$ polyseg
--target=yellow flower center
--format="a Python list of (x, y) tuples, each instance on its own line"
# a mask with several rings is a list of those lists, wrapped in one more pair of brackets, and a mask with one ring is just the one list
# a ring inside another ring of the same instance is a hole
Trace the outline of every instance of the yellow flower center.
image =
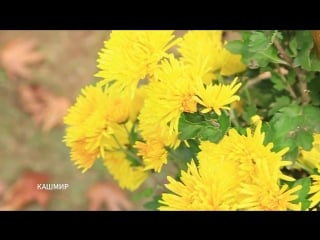
[(188, 96), (190, 95), (186, 96), (185, 96), (182, 101), (181, 107), (183, 112), (186, 112), (193, 113), (197, 111), (197, 102), (194, 100), (193, 100), (192, 96)]
[(128, 119), (129, 115), (129, 111), (128, 102), (127, 102), (123, 99), (114, 99), (110, 105), (110, 115), (108, 116), (108, 120), (114, 122), (118, 123), (122, 123), (124, 122)]

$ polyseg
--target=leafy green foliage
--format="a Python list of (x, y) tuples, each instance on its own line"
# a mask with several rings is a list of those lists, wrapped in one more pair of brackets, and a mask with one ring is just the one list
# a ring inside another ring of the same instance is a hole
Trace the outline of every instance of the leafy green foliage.
[(162, 205), (159, 202), (160, 199), (161, 201), (161, 196), (157, 195), (155, 196), (154, 196), (152, 200), (148, 202), (143, 205), (144, 207), (145, 208), (149, 210), (158, 210), (158, 208)]
[(217, 143), (223, 137), (230, 126), (230, 121), (229, 117), (224, 112), (220, 116), (210, 115), (205, 115), (195, 114), (183, 113), (179, 120), (179, 140), (185, 140), (197, 138), (201, 140), (206, 140), (211, 141)]
[(299, 50), (298, 51), (294, 60), (294, 65), (296, 66), (300, 66), (304, 69), (310, 71), (319, 71), (320, 69), (320, 61), (316, 55), (316, 52), (312, 51), (314, 44), (312, 37), (311, 31), (296, 31), (296, 39), (295, 37), (297, 43), (295, 47)]
[[(293, 160), (297, 159), (298, 149), (301, 148), (305, 150), (309, 150), (312, 148), (313, 136), (313, 132), (318, 132), (320, 129), (320, 122), (317, 120), (320, 119), (320, 109), (309, 105), (305, 106), (301, 106), (296, 104), (292, 104), (281, 108), (275, 113), (270, 122), (270, 126), (266, 133), (266, 142), (270, 142), (270, 141), (274, 143), (274, 151), (278, 151), (286, 147), (289, 147), (289, 151), (287, 157)], [(281, 99), (281, 101), (286, 103), (288, 101), (285, 99)], [(280, 101), (278, 98), (278, 102)]]
[(311, 202), (308, 199), (308, 194), (310, 189), (311, 183), (311, 181), (309, 177), (304, 177), (306, 178), (302, 178), (294, 182), (293, 186), (291, 187), (294, 187), (298, 185), (300, 185), (303, 187), (298, 191), (297, 192), (298, 198), (292, 202), (295, 203), (301, 203), (301, 210), (307, 210), (309, 207)]
[(231, 52), (235, 54), (241, 54), (243, 62), (251, 68), (266, 67), (269, 62), (283, 64), (287, 65), (287, 63), (278, 56), (276, 48), (273, 45), (273, 40), (276, 38), (281, 38), (281, 34), (277, 31), (275, 31), (271, 34), (267, 35), (262, 31), (254, 31), (250, 32), (243, 32), (243, 40), (239, 40), (230, 42), (225, 47)]
[(146, 188), (139, 192), (135, 192), (132, 197), (133, 202), (134, 201), (138, 201), (144, 198), (146, 198), (151, 197), (154, 193), (154, 188)]

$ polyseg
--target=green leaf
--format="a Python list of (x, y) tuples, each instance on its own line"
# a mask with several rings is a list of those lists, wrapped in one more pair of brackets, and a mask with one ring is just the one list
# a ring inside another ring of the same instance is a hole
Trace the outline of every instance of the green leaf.
[(291, 53), (291, 54), (288, 55), (291, 57), (296, 57), (298, 53), (297, 49), (298, 47), (297, 41), (296, 38), (292, 38), (289, 42), (289, 49)]
[(226, 132), (229, 128), (231, 124), (229, 117), (224, 113), (222, 113), (219, 117), (216, 123), (215, 121), (208, 122), (205, 124), (203, 126), (200, 133), (199, 134), (200, 139), (203, 140), (208, 140), (212, 142), (217, 143), (222, 139)]
[(320, 132), (320, 109), (317, 107), (312, 106), (310, 105), (306, 105), (303, 109), (303, 122), (302, 127), (304, 127), (307, 129), (311, 129), (312, 132)]
[[(178, 136), (180, 140), (186, 140), (195, 138), (199, 138), (202, 140), (208, 140), (214, 142), (218, 142), (224, 135), (227, 130), (230, 126), (230, 120), (228, 116), (223, 112), (217, 119), (212, 119), (212, 117), (217, 115), (208, 116), (210, 115), (206, 114), (206, 117), (197, 113), (189, 114), (183, 113), (179, 120), (179, 136)], [(208, 117), (208, 120), (204, 119)]]
[(277, 54), (278, 54), (276, 48), (273, 46), (269, 46), (271, 47), (266, 50), (262, 52), (259, 52), (259, 54), (260, 54), (264, 57), (269, 61), (275, 63), (281, 64), (288, 65), (288, 63), (280, 58)]
[(134, 145), (137, 139), (137, 135), (138, 137), (137, 132), (136, 125), (134, 124), (131, 129), (129, 136), (129, 141), (130, 145)]
[(320, 76), (316, 76), (318, 77), (313, 78), (308, 85), (308, 89), (310, 90), (310, 94), (309, 94), (311, 99), (312, 105), (320, 106)]
[(257, 31), (253, 31), (249, 39), (250, 39), (248, 46), (252, 52), (259, 52), (267, 50), (272, 44), (272, 43), (263, 32)]
[(159, 195), (155, 195), (157, 196), (154, 196), (152, 201), (148, 202), (143, 205), (144, 207), (145, 208), (151, 210), (158, 210), (158, 208), (162, 205), (159, 202), (160, 199), (161, 201), (161, 196)]
[(243, 50), (244, 45), (243, 41), (239, 40), (233, 40), (235, 41), (231, 41), (226, 44), (225, 47), (227, 50), (234, 54), (241, 54), (242, 52), (242, 48)]
[(255, 69), (261, 67), (266, 67), (269, 62), (284, 64), (289, 65), (279, 57), (278, 58), (277, 51), (273, 45), (273, 42), (275, 38), (281, 39), (282, 37), (281, 33), (277, 31), (274, 31), (270, 34), (266, 32), (260, 31), (252, 31), (248, 32), (242, 32), (242, 40), (232, 41), (226, 45), (227, 49), (236, 54), (241, 54), (243, 63), (247, 65), (251, 69)]
[(222, 114), (219, 116), (218, 121), (219, 122), (221, 131), (226, 132), (229, 128), (231, 124), (231, 122), (229, 116), (227, 116), (223, 111)]
[[(202, 126), (198, 123), (191, 122), (190, 119), (194, 120), (196, 119), (192, 119), (189, 115), (189, 120), (186, 119), (188, 115), (184, 113), (182, 114), (181, 115), (179, 121), (179, 127), (178, 125), (179, 133), (179, 139), (183, 141), (184, 140), (190, 139), (194, 138), (198, 136), (200, 131), (201, 131)], [(194, 115), (196, 115), (195, 113)], [(201, 115), (200, 117), (202, 117)]]
[(154, 188), (147, 188), (142, 191), (140, 192), (134, 192), (132, 198), (132, 200), (136, 202), (137, 201), (141, 200), (142, 198), (146, 198), (151, 197), (154, 193)]
[(274, 102), (270, 105), (270, 110), (268, 112), (268, 116), (271, 116), (275, 114), (278, 110), (284, 107), (289, 105), (290, 103), (290, 98), (287, 96), (280, 96), (282, 97), (277, 97)]
[(198, 113), (188, 113), (184, 112), (182, 115), (186, 122), (189, 123), (193, 123), (197, 124), (205, 121), (205, 120), (204, 116)]
[(281, 77), (280, 74), (273, 72), (272, 73), (271, 80), (274, 84), (274, 88), (279, 91), (280, 91), (286, 88), (286, 86)]
[(186, 170), (187, 166), (186, 163), (190, 162), (192, 158), (193, 159), (196, 159), (196, 155), (200, 150), (198, 146), (197, 140), (194, 140), (190, 139), (185, 141), (189, 142), (188, 143), (190, 147), (187, 146), (184, 142), (180, 144), (178, 148), (174, 149), (170, 148), (166, 148), (168, 152), (168, 158), (173, 161), (174, 161), (178, 164), (180, 169), (178, 170)]
[(266, 142), (273, 142), (274, 146), (273, 150), (278, 151), (286, 147), (290, 148), (289, 152), (285, 156), (285, 158), (294, 161), (298, 158), (298, 149), (302, 148), (306, 150), (310, 150), (312, 146), (313, 138), (313, 133), (320, 131), (320, 109), (309, 105), (305, 106), (300, 106), (296, 104), (291, 104), (287, 106), (279, 109), (274, 115), (269, 123), (270, 127), (266, 133)]
[[(137, 159), (139, 158), (133, 150), (132, 148), (132, 150), (128, 150), (125, 152), (126, 156), (126, 157), (130, 162), (131, 166), (140, 166), (142, 165), (140, 161)], [(136, 149), (135, 151), (137, 151)]]
[(299, 132), (298, 133), (296, 139), (297, 140), (297, 144), (303, 148), (304, 150), (309, 151), (311, 150), (313, 141), (313, 137), (312, 133), (305, 131), (301, 131)]
[(191, 139), (187, 140), (187, 141), (189, 145), (189, 148), (192, 153), (197, 154), (199, 151), (200, 153), (199, 143), (198, 141), (193, 139)]
[(296, 81), (296, 75), (295, 71), (289, 71), (287, 76), (287, 80), (290, 86), (292, 86)]
[(301, 202), (301, 210), (307, 210), (309, 207), (311, 202), (308, 199), (308, 194), (310, 190), (311, 182), (309, 177), (305, 177), (298, 180), (293, 184), (292, 188), (298, 185), (301, 185), (302, 187), (296, 194), (298, 195), (298, 199), (294, 200), (293, 203), (297, 203)]
[(316, 54), (317, 53), (312, 51), (314, 44), (311, 31), (304, 30), (302, 31), (296, 31), (296, 38), (299, 52), (294, 60), (294, 65), (299, 66), (308, 71), (320, 71), (320, 61), (317, 56)]
[(247, 105), (244, 107), (243, 118), (248, 124), (251, 124), (251, 117), (257, 114), (257, 109), (255, 105)]

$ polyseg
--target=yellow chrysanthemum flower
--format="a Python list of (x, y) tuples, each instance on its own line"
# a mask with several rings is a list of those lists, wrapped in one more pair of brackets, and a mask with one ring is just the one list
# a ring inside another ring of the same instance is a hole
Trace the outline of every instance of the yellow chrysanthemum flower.
[(144, 171), (143, 167), (138, 166), (138, 167), (133, 166), (132, 167), (130, 162), (126, 157), (124, 153), (120, 151), (116, 151), (118, 152), (107, 152), (104, 159), (104, 163), (110, 173), (114, 178), (114, 179), (118, 181), (120, 187), (125, 188), (131, 191), (133, 191), (137, 189), (147, 178), (149, 174), (145, 171)]
[(313, 146), (311, 150), (310, 151), (302, 150), (300, 152), (300, 156), (299, 161), (304, 165), (309, 168), (313, 169), (315, 168), (320, 169), (320, 134), (313, 134), (313, 138), (314, 138), (313, 142)]
[(230, 53), (227, 49), (223, 48), (222, 53), (222, 60), (223, 58), (220, 74), (223, 76), (229, 76), (238, 73), (242, 72), (246, 69), (246, 65), (243, 64), (241, 60), (241, 55), (235, 54)]
[(140, 81), (147, 77), (151, 78), (158, 62), (166, 55), (166, 51), (176, 44), (179, 39), (174, 40), (175, 37), (172, 31), (135, 31), (112, 31), (109, 40), (105, 42), (105, 45), (99, 54), (98, 63), (98, 68), (101, 70), (94, 76), (103, 78), (101, 84), (106, 84), (114, 80), (117, 81), (113, 84), (119, 85), (120, 88), (128, 88), (132, 91), (134, 91)]
[[(298, 209), (300, 206), (290, 203), (297, 197), (291, 193), (297, 192), (298, 187), (285, 192), (286, 186), (279, 189), (278, 184), (280, 179), (289, 180), (294, 180), (283, 174), (280, 169), (291, 163), (282, 161), (282, 157), (289, 149), (284, 149), (276, 153), (271, 151), (273, 145), (270, 143), (264, 146), (264, 133), (261, 132), (261, 121), (257, 120), (254, 133), (248, 127), (246, 136), (239, 134), (235, 129), (231, 129), (227, 135), (218, 144), (207, 141), (200, 142), (200, 151), (197, 156), (199, 163), (198, 171), (194, 164), (190, 165), (187, 173), (182, 173), (181, 182), (176, 181), (168, 177), (169, 183), (165, 186), (174, 193), (164, 193), (161, 202), (164, 206), (159, 209), (196, 209), (200, 210), (205, 209), (241, 209), (245, 208), (254, 209), (265, 206), (266, 201), (270, 209), (282, 209), (286, 207), (289, 209)], [(250, 201), (243, 202), (248, 196), (251, 185), (253, 189), (260, 189), (259, 197), (253, 201), (249, 196)], [(263, 199), (264, 194), (267, 199)]]
[(282, 167), (291, 164), (291, 162), (282, 160), (283, 155), (288, 151), (288, 147), (276, 153), (271, 151), (273, 144), (271, 143), (264, 145), (264, 138), (265, 134), (261, 130), (262, 121), (259, 121), (254, 132), (249, 128), (247, 127), (246, 136), (240, 134), (234, 129), (230, 129), (227, 135), (217, 144), (209, 142), (204, 142), (199, 146), (202, 150), (198, 155), (200, 156), (204, 154), (215, 156), (219, 156), (236, 161), (239, 165), (238, 172), (240, 182), (247, 183), (256, 183), (255, 179), (260, 176), (263, 176), (264, 180), (273, 183), (277, 183), (280, 178), (291, 182), (293, 179), (283, 174), (280, 170)]
[(197, 96), (193, 98), (200, 104), (205, 107), (201, 112), (206, 113), (211, 111), (211, 110), (215, 111), (218, 115), (221, 115), (221, 109), (231, 109), (225, 105), (230, 104), (235, 101), (239, 101), (240, 97), (236, 95), (234, 95), (240, 87), (242, 83), (235, 83), (237, 82), (237, 78), (236, 77), (230, 85), (217, 84), (213, 85), (211, 84), (206, 86), (200, 85), (196, 85), (198, 86), (196, 92)]
[(166, 138), (166, 136), (178, 135), (178, 125), (180, 116), (182, 112), (187, 112), (192, 113), (197, 111), (197, 103), (194, 99), (195, 95), (194, 84), (187, 76), (185, 70), (184, 65), (172, 56), (171, 54), (168, 60), (166, 59), (161, 62), (161, 64), (156, 72), (156, 81), (150, 83), (147, 87), (147, 96), (139, 116), (141, 133), (144, 139), (150, 139), (153, 134), (160, 128), (160, 134), (162, 138)]
[(134, 122), (139, 114), (143, 106), (146, 95), (146, 87), (144, 86), (142, 86), (136, 89), (135, 95), (130, 105), (129, 113), (129, 117), (132, 122)]
[(236, 172), (235, 164), (229, 161), (220, 160), (216, 164), (212, 164), (209, 168), (202, 168), (198, 169), (193, 161), (189, 164), (187, 172), (181, 171), (181, 182), (179, 182), (170, 177), (168, 177), (169, 184), (164, 185), (174, 193), (163, 193), (161, 203), (166, 206), (160, 206), (159, 210), (234, 210), (235, 202), (234, 190), (237, 185)]
[[(82, 89), (81, 93), (78, 97), (76, 103), (70, 108), (68, 113), (64, 119), (65, 124), (67, 124), (66, 133), (64, 140), (67, 146), (71, 148), (71, 159), (79, 168), (83, 168), (83, 172), (87, 171), (93, 164), (96, 158), (104, 154), (104, 149), (114, 149), (119, 147), (118, 144), (124, 145), (128, 143), (128, 138), (125, 126), (118, 124), (127, 120), (129, 115), (128, 100), (122, 96), (118, 96), (113, 90), (110, 94), (109, 89), (104, 91), (102, 88), (95, 86), (88, 86)], [(117, 135), (117, 141), (113, 138)]]
[(183, 37), (183, 39), (179, 45), (179, 49), (178, 49), (182, 56), (182, 60), (186, 65), (190, 65), (192, 70), (191, 71), (192, 76), (196, 77), (200, 76), (204, 83), (209, 84), (211, 83), (213, 79), (216, 79), (216, 73), (221, 69), (221, 75), (228, 76), (245, 70), (246, 66), (241, 62), (241, 56), (232, 54), (227, 50), (223, 46), (222, 39), (222, 35), (223, 31), (219, 30), (202, 31), (194, 30), (192, 31), (188, 31)]
[(145, 167), (144, 169), (147, 170), (152, 169), (156, 171), (156, 172), (160, 172), (162, 168), (163, 164), (167, 164), (167, 152), (164, 144), (161, 140), (157, 139), (150, 139), (152, 140), (147, 140), (146, 143), (138, 141), (135, 144), (135, 148), (139, 149), (138, 150), (138, 156), (142, 156)]
[(192, 66), (192, 71), (195, 76), (199, 76), (203, 79), (205, 83), (210, 83), (214, 78), (214, 72), (221, 68), (222, 64), (222, 35), (223, 31), (219, 30), (205, 31), (192, 30), (194, 31), (188, 31), (183, 37), (183, 39), (179, 45), (178, 51), (181, 53), (183, 63)]
[(311, 177), (313, 181), (312, 186), (310, 188), (309, 194), (314, 194), (308, 199), (311, 201), (310, 208), (312, 208), (318, 204), (320, 203), (320, 175), (311, 175)]
[(256, 185), (248, 184), (243, 184), (241, 191), (245, 196), (238, 207), (244, 210), (259, 210), (280, 211), (293, 210), (297, 211), (301, 210), (301, 203), (291, 203), (299, 197), (296, 193), (298, 191), (303, 187), (298, 185), (288, 190), (288, 185), (284, 185), (280, 188), (277, 184), (272, 185), (274, 186), (260, 184)]

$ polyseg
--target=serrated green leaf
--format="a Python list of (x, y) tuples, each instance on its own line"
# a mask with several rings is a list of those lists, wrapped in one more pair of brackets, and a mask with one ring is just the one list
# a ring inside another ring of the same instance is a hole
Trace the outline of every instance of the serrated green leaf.
[(251, 32), (246, 32), (242, 34), (243, 40), (241, 41), (236, 41), (230, 42), (230, 45), (227, 44), (227, 49), (234, 53), (241, 54), (243, 63), (247, 65), (251, 69), (255, 69), (261, 67), (266, 67), (269, 62), (284, 64), (288, 64), (277, 56), (277, 51), (273, 45), (273, 39), (277, 37), (280, 38), (282, 37), (281, 33), (274, 31), (273, 34), (269, 35), (261, 31), (249, 31)]
[(298, 53), (297, 48), (298, 46), (296, 38), (292, 38), (289, 42), (289, 48), (291, 52), (290, 57), (296, 57)]
[(289, 147), (290, 148), (289, 152), (285, 155), (285, 158), (294, 161), (298, 158), (298, 149), (302, 148), (307, 149), (311, 149), (312, 145), (313, 137), (313, 133), (319, 129), (320, 129), (320, 124), (318, 119), (320, 118), (320, 109), (309, 105), (303, 107), (295, 104), (290, 105), (279, 109), (277, 113), (275, 113), (270, 122), (270, 130), (266, 134), (266, 138), (270, 141), (274, 143), (273, 151), (278, 151), (285, 147)]
[(276, 97), (275, 102), (270, 105), (271, 109), (268, 112), (268, 116), (272, 116), (273, 115), (280, 109), (284, 107), (289, 105), (290, 103), (290, 98), (287, 96), (282, 96), (277, 98)]
[(308, 199), (308, 194), (310, 190), (311, 182), (309, 177), (304, 177), (306, 178), (302, 178), (296, 181), (292, 187), (292, 188), (298, 185), (301, 185), (302, 187), (298, 192), (297, 190), (298, 199), (294, 200), (293, 203), (297, 203), (301, 202), (301, 210), (303, 210), (303, 211), (308, 209), (310, 205), (310, 201)]
[[(299, 149), (296, 145), (295, 143), (294, 145), (294, 140), (292, 139), (289, 140), (290, 143), (287, 144), (290, 149), (290, 151), (285, 154), (284, 159), (287, 160), (292, 161), (294, 163), (297, 159), (299, 155)], [(275, 151), (278, 151), (284, 148), (285, 147), (283, 147), (276, 150), (275, 148)]]
[(224, 132), (228, 130), (231, 124), (231, 122), (229, 116), (228, 116), (224, 113), (222, 113), (218, 118), (218, 122), (220, 125), (221, 132), (222, 131)]
[(179, 120), (179, 134), (178, 136), (180, 140), (186, 140), (195, 138), (199, 137), (203, 140), (207, 140), (215, 142), (219, 141), (223, 136), (230, 125), (230, 121), (228, 116), (223, 113), (219, 116), (217, 120), (213, 119), (210, 119), (214, 116), (205, 115), (207, 119), (208, 118), (211, 120), (205, 120), (204, 116), (197, 113), (193, 114), (187, 114), (183, 113)]
[(275, 89), (280, 91), (286, 88), (286, 86), (283, 81), (280, 75), (281, 74), (275, 73), (273, 71), (271, 78), (272, 83), (273, 81), (274, 87)]
[(272, 43), (265, 34), (264, 32), (258, 31), (253, 31), (249, 39), (249, 43), (248, 46), (251, 52), (259, 52), (267, 50), (272, 44)]
[(268, 49), (262, 52), (259, 52), (259, 54), (260, 54), (270, 61), (274, 63), (282, 64), (287, 65), (289, 65), (286, 61), (282, 60), (277, 54), (278, 54), (277, 51), (274, 46), (270, 46)]
[(231, 41), (226, 44), (225, 47), (227, 50), (234, 54), (241, 54), (242, 52), (242, 48), (243, 50), (244, 45), (243, 41), (239, 40), (233, 40), (235, 41)]
[(193, 139), (188, 139), (190, 140), (187, 140), (189, 147), (189, 148), (192, 153), (197, 154), (199, 152), (200, 152), (199, 144), (197, 140)]
[(187, 125), (179, 124), (179, 136), (178, 134), (179, 139), (183, 141), (183, 140), (192, 139), (198, 137), (200, 132), (201, 132), (202, 128), (202, 126), (200, 125), (194, 125), (196, 124), (191, 125)]
[(205, 122), (206, 121), (203, 115), (196, 113), (188, 113), (184, 112), (181, 116), (184, 120), (186, 123), (191, 124), (197, 124), (203, 122)]
[(316, 55), (316, 53), (312, 51), (314, 44), (311, 31), (305, 31), (307, 30), (302, 31), (296, 31), (296, 38), (299, 52), (294, 60), (294, 64), (298, 66), (300, 66), (304, 69), (308, 71), (320, 71), (320, 61)]
[(243, 118), (249, 125), (251, 122), (251, 117), (257, 114), (257, 110), (256, 106), (252, 105), (248, 105), (244, 107)]
[(313, 141), (313, 134), (309, 132), (302, 130), (304, 131), (299, 131), (297, 134), (296, 141), (297, 139), (297, 144), (303, 148), (303, 149), (307, 151), (311, 150)]
[(206, 141), (206, 140), (217, 143), (223, 136), (223, 134), (219, 129), (209, 125), (202, 127), (200, 134), (199, 135), (199, 136), (201, 140)]
[(320, 109), (317, 107), (312, 106), (310, 105), (306, 105), (303, 109), (303, 120), (302, 127), (308, 129), (313, 132), (320, 132), (320, 120), (319, 122), (320, 116)]
[(295, 71), (289, 71), (287, 76), (286, 77), (287, 80), (290, 86), (292, 86), (296, 81), (296, 75)]
[(192, 114), (195, 116), (193, 116), (190, 114), (182, 113), (179, 120), (178, 130), (179, 128), (179, 134), (178, 136), (181, 141), (194, 138), (198, 136), (200, 131), (202, 127), (201, 124), (193, 122), (191, 121), (202, 121), (203, 117), (197, 114)]
[(202, 140), (208, 140), (212, 142), (217, 143), (222, 139), (226, 132), (229, 128), (231, 124), (229, 117), (224, 113), (223, 113), (218, 117), (217, 122), (214, 121), (208, 122), (205, 124), (204, 124), (199, 136), (201, 139)]

